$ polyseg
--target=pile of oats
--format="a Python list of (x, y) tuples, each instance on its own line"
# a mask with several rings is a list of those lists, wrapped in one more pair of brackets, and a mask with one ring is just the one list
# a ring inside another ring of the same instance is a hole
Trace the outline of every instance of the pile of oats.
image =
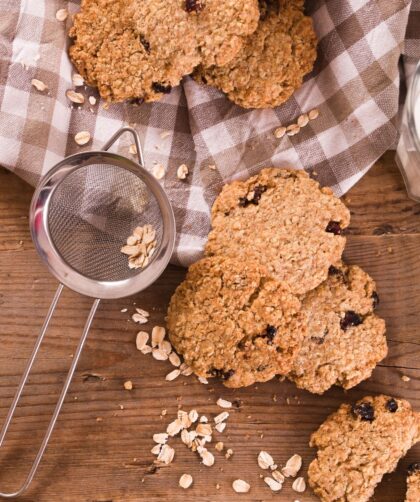
[(135, 228), (132, 235), (128, 237), (126, 245), (121, 248), (122, 253), (128, 256), (128, 264), (131, 269), (143, 268), (147, 266), (157, 246), (156, 236), (156, 232), (152, 225), (148, 224)]
[[(203, 465), (209, 467), (213, 466), (215, 462), (215, 457), (207, 447), (213, 440), (213, 426), (205, 415), (200, 416), (197, 410), (193, 409), (188, 412), (182, 410), (178, 410), (176, 419), (169, 423), (165, 432), (157, 433), (153, 435), (153, 441), (157, 444), (152, 448), (151, 453), (158, 456), (154, 462), (157, 465), (169, 465), (173, 460), (175, 456), (175, 449), (168, 444), (170, 438), (180, 435), (181, 440), (187, 448), (198, 454)], [(226, 421), (229, 416), (229, 412), (224, 412), (214, 417), (214, 429), (222, 433), (226, 426)], [(179, 485), (185, 489), (192, 485), (193, 479), (189, 474), (183, 474), (179, 481)], [(214, 447), (216, 451), (221, 452), (224, 450), (224, 442), (218, 441)], [(233, 454), (233, 451), (228, 449), (225, 456), (228, 458)], [(217, 427), (223, 424), (223, 428)]]

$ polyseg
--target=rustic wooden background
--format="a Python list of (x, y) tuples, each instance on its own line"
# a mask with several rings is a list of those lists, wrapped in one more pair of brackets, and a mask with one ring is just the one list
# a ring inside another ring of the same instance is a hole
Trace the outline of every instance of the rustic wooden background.
[[(269, 500), (310, 502), (318, 499), (308, 490), (303, 494), (294, 493), (288, 481), (281, 492), (273, 494), (259, 477), (261, 472), (255, 461), (260, 449), (267, 449), (280, 465), (296, 452), (304, 458), (304, 474), (315, 452), (307, 445), (311, 433), (341, 402), (354, 400), (369, 394), (382, 392), (406, 398), (420, 411), (420, 308), (420, 206), (407, 198), (402, 179), (394, 163), (394, 153), (388, 152), (345, 198), (353, 215), (345, 258), (364, 267), (377, 280), (381, 301), (378, 311), (387, 321), (390, 356), (376, 369), (373, 378), (347, 393), (335, 388), (321, 397), (296, 389), (291, 383), (275, 381), (235, 391), (228, 390), (218, 383), (203, 386), (193, 377), (182, 377), (170, 383), (163, 379), (172, 366), (143, 355), (135, 349), (136, 326), (129, 319), (135, 304), (151, 311), (151, 320), (146, 329), (162, 323), (170, 295), (184, 276), (184, 270), (171, 266), (153, 287), (134, 298), (102, 302), (51, 442), (33, 485), (21, 500), (37, 502), (81, 502), (184, 501)], [(0, 168), (0, 421), (4, 418), (24, 366), (57, 284), (41, 264), (30, 239), (27, 216), (32, 189), (13, 175)], [(0, 491), (15, 488), (23, 480), (44, 431), (91, 302), (71, 292), (66, 292), (33, 373), (15, 422), (0, 458)], [(235, 454), (228, 460), (215, 451), (216, 463), (212, 468), (203, 467), (196, 456), (175, 439), (176, 457), (170, 466), (153, 471), (152, 434), (164, 430), (175, 414), (179, 403), (185, 411), (194, 408), (210, 417), (221, 411), (214, 403), (220, 397), (240, 400), (240, 406), (232, 411), (226, 431), (218, 436)], [(397, 472), (387, 476), (375, 495), (376, 502), (403, 502), (406, 466), (420, 458), (420, 445), (416, 445), (400, 464)], [(246, 479), (252, 487), (248, 495), (236, 495), (230, 486), (236, 477)], [(181, 473), (192, 473), (194, 486), (185, 492), (177, 486)], [(122, 385), (127, 380), (132, 380), (135, 389), (126, 392)], [(401, 381), (402, 374), (411, 377), (409, 382)], [(167, 409), (167, 416), (160, 418), (161, 409)]]

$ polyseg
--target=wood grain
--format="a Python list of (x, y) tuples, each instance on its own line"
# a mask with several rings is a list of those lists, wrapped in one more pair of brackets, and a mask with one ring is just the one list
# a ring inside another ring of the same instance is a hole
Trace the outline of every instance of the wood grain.
[[(346, 197), (352, 213), (352, 222), (345, 259), (363, 267), (376, 278), (381, 299), (379, 313), (387, 320), (390, 355), (375, 371), (371, 379), (346, 393), (335, 388), (321, 397), (297, 390), (292, 384), (276, 380), (236, 391), (226, 389), (218, 383), (203, 386), (193, 377), (182, 377), (168, 384), (164, 378), (171, 368), (169, 363), (156, 361), (136, 351), (134, 343), (137, 327), (129, 320), (135, 304), (151, 311), (151, 320), (146, 329), (163, 322), (168, 299), (186, 272), (171, 266), (148, 291), (129, 299), (102, 303), (49, 447), (33, 485), (21, 500), (28, 502), (69, 502), (200, 501), (317, 501), (309, 489), (303, 494), (294, 494), (288, 482), (279, 494), (272, 494), (261, 478), (255, 457), (262, 448), (268, 450), (280, 465), (295, 452), (304, 457), (304, 473), (315, 453), (307, 445), (310, 434), (341, 402), (354, 400), (368, 394), (384, 392), (407, 398), (420, 411), (420, 340), (418, 336), (420, 292), (420, 206), (407, 198), (401, 177), (395, 166), (392, 153), (387, 153)], [(0, 168), (0, 421), (4, 418), (25, 363), (57, 285), (37, 257), (29, 236), (27, 214), (32, 190), (15, 176)], [(91, 301), (67, 290), (37, 362), (0, 460), (0, 490), (13, 489), (22, 481), (44, 432)], [(176, 457), (172, 464), (151, 474), (153, 433), (163, 431), (180, 406), (187, 410), (194, 408), (211, 418), (221, 410), (215, 404), (219, 396), (240, 401), (239, 407), (233, 409), (225, 433), (216, 437), (235, 452), (229, 461), (215, 451), (216, 463), (212, 468), (203, 467), (196, 456), (175, 439)], [(407, 464), (420, 458), (420, 448), (417, 444), (400, 464), (397, 472), (387, 477), (375, 493), (376, 502), (402, 502), (404, 498), (404, 477)], [(230, 486), (236, 477), (246, 479), (253, 487), (248, 495), (236, 495)], [(193, 474), (194, 486), (185, 492), (178, 487), (178, 479), (183, 472)], [(126, 380), (132, 380), (135, 389), (126, 392), (122, 386)], [(403, 383), (401, 375), (408, 375), (412, 380)], [(167, 416), (160, 417), (162, 409), (167, 409)]]

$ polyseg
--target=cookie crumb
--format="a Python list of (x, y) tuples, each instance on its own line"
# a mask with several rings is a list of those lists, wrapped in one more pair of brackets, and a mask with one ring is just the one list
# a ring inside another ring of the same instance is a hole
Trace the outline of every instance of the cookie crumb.
[(92, 106), (95, 105), (97, 100), (96, 99), (94, 96), (89, 96), (88, 100), (89, 102)]
[(135, 144), (131, 144), (129, 147), (129, 153), (132, 155), (136, 155), (137, 153), (137, 148)]
[(133, 385), (132, 381), (129, 380), (124, 383), (124, 389), (127, 390), (131, 390), (133, 389)]

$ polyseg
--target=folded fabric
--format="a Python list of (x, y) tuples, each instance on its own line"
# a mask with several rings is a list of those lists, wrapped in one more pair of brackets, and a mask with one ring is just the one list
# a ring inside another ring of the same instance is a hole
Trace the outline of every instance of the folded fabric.
[[(84, 89), (85, 96), (95, 96), (96, 102), (86, 99), (83, 105), (72, 105), (66, 96), (66, 91), (73, 88), (72, 79), (73, 69), (68, 57), (68, 30), (71, 25), (71, 16), (64, 22), (56, 19), (56, 11), (64, 6), (62, 1), (0, 0), (0, 164), (10, 169), (33, 185), (56, 163), (66, 156), (84, 149), (98, 149), (122, 124), (131, 124), (139, 131), (143, 145), (146, 168), (152, 171), (155, 164), (161, 164), (167, 172), (161, 181), (172, 202), (176, 216), (178, 236), (173, 261), (186, 266), (200, 257), (209, 231), (211, 205), (222, 185), (232, 179), (247, 177), (268, 166), (289, 166), (316, 172), (321, 185), (330, 185), (338, 195), (346, 192), (396, 140), (401, 81), (406, 74), (398, 70), (401, 54), (407, 54), (405, 71), (410, 71), (416, 58), (420, 58), (420, 0), (360, 0), (338, 1), (317, 0), (306, 3), (319, 39), (318, 56), (314, 70), (288, 102), (276, 109), (246, 110), (233, 104), (217, 89), (196, 84), (189, 76), (158, 103), (137, 105), (129, 103), (104, 106), (95, 89)], [(278, 127), (294, 123), (300, 115), (314, 109), (319, 110), (319, 116), (293, 136), (275, 137), (273, 131)], [(89, 131), (94, 140), (81, 148), (73, 138), (79, 131)], [(118, 152), (129, 157), (129, 138), (119, 142)], [(183, 181), (177, 177), (177, 169), (182, 164), (188, 165), (189, 173)], [(49, 86), (44, 92), (31, 86), (32, 79), (37, 79)], [(73, 15), (80, 6), (70, 1), (66, 7)]]

